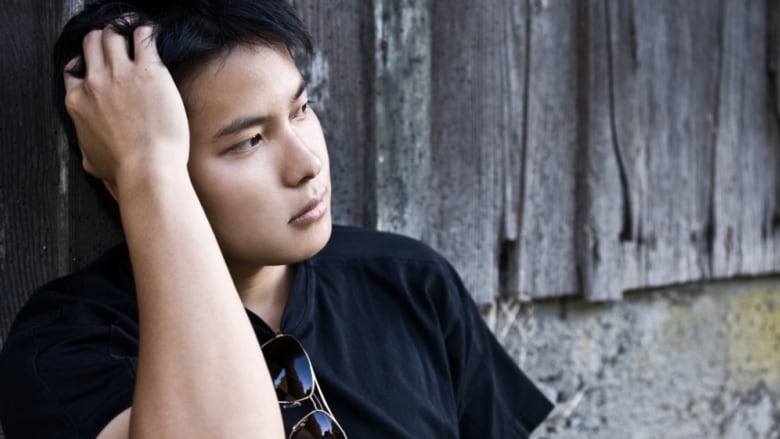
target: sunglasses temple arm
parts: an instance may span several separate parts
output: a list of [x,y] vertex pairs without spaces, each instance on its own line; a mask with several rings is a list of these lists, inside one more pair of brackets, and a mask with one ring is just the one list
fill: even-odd
[[321,410],[323,409],[332,416],[333,414],[329,407],[322,391],[317,380],[316,376],[313,377],[314,383],[316,390],[316,398],[313,393],[312,401],[314,402],[315,406],[319,405],[323,407],[314,407]]

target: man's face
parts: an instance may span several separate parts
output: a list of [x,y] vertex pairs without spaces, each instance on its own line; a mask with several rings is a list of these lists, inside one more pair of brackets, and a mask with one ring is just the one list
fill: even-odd
[[307,103],[308,96],[301,76],[285,47],[237,46],[226,57],[218,57],[202,66],[181,86],[189,118],[191,148],[188,167],[193,184],[212,226],[231,271],[253,270],[260,266],[289,264],[303,260],[320,250],[329,238],[331,230],[330,203],[331,186],[328,157],[324,137],[317,117]]

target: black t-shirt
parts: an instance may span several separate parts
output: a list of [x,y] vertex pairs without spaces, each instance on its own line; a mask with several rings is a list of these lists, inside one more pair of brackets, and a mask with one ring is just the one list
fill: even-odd
[[[483,321],[455,271],[443,258],[418,241],[386,233],[336,226],[329,244],[316,256],[299,264],[280,330],[299,339],[311,358],[318,381],[333,413],[350,438],[525,438],[547,415],[553,407],[503,350]],[[110,420],[132,404],[138,345],[138,319],[133,280],[126,247],[120,245],[84,269],[53,282],[36,291],[17,317],[0,357],[0,415],[7,438],[94,438]],[[275,334],[255,313],[247,312],[260,343],[269,339]],[[310,406],[282,410],[288,429]]]

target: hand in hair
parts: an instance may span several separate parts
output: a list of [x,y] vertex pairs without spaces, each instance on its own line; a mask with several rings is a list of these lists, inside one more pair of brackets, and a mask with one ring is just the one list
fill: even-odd
[[107,182],[115,190],[120,179],[144,178],[145,173],[158,171],[162,175],[171,170],[178,172],[185,171],[188,155],[189,134],[186,115],[182,99],[170,74],[159,58],[151,26],[138,26],[133,35],[135,55],[131,60],[128,50],[128,41],[109,26],[101,30],[92,31],[84,38],[83,47],[86,76],[82,79],[68,73],[80,61],[77,57],[68,63],[65,74],[66,107],[74,123],[83,156],[83,166],[88,173]]
[[[86,73],[84,80],[65,72],[66,102],[84,156],[83,164],[88,173],[106,181],[119,202],[123,228],[132,264],[138,306],[140,342],[132,406],[113,419],[99,438],[282,438],[283,423],[273,384],[256,338],[215,237],[188,175],[189,131],[183,101],[168,70],[159,59],[150,27],[143,25],[133,32],[134,58],[130,59],[125,38],[109,27],[88,33],[83,44]],[[77,59],[70,62],[67,68],[76,67]]]

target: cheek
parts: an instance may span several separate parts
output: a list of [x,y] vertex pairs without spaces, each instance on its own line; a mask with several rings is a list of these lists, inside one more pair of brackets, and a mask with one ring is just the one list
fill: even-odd
[[226,167],[213,162],[203,161],[195,159],[190,161],[189,168],[191,180],[200,201],[210,218],[215,212],[219,212],[238,201],[234,200],[242,196],[237,189],[243,186],[252,186],[248,181],[241,185],[241,174],[233,173]]
[[188,164],[188,169],[193,186],[202,204],[208,204],[213,197],[213,193],[219,192],[219,188],[221,179],[219,173],[214,170],[212,166],[208,166],[208,161],[192,155]]
[[243,229],[250,226],[259,220],[275,223],[283,220],[286,213],[284,199],[285,195],[278,183],[278,177],[272,166],[272,158],[258,151],[250,156],[237,158],[238,160],[222,159],[210,162],[205,166],[195,162],[191,167],[191,175],[195,189],[206,213],[215,229]]

